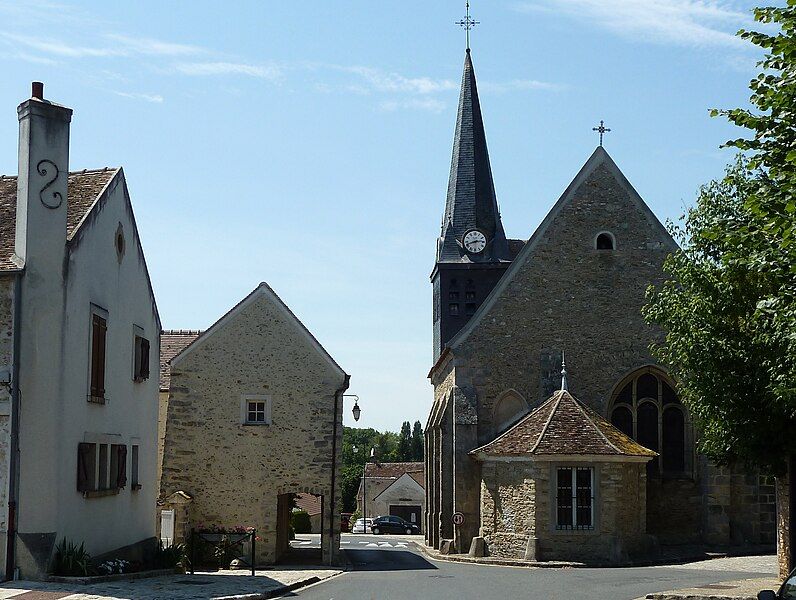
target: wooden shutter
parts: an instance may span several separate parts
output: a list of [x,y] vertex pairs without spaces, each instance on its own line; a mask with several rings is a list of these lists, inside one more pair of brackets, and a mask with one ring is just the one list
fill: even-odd
[[89,457],[94,450],[94,444],[86,443],[78,443],[77,470],[77,490],[81,492],[89,491],[91,478],[89,471],[92,462]]
[[117,445],[117,462],[116,485],[117,488],[124,488],[127,482],[126,467],[127,453],[127,449],[126,445]]
[[105,319],[99,315],[94,314],[92,320],[92,340],[91,363],[91,387],[90,396],[98,398],[104,398],[105,392],[105,365],[106,343],[107,323]]

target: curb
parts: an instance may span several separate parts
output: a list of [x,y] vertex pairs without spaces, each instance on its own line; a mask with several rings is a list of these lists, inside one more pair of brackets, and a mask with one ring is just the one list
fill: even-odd
[[[426,557],[433,560],[449,562],[512,567],[560,569],[571,568],[618,568],[664,566],[674,566],[687,563],[708,561],[719,558],[751,556],[758,555],[753,551],[701,553],[651,560],[631,561],[620,563],[591,563],[556,561],[529,561],[520,559],[480,558],[473,558],[466,554],[458,554],[444,555],[421,544],[413,541],[412,544]],[[652,600],[693,600],[689,597],[680,596],[678,597],[655,598]],[[723,600],[726,596],[706,596],[705,598],[711,600]],[[745,600],[737,597],[730,600]]]
[[279,597],[298,589],[320,582],[324,580],[316,576],[312,576],[298,581],[291,584],[285,585],[260,593],[238,595],[224,596],[217,597],[216,600],[265,600]]

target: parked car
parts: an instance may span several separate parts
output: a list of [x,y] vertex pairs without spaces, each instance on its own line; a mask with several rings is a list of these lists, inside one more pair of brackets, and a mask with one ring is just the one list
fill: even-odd
[[759,592],[757,596],[758,600],[796,600],[796,569],[794,569],[776,593],[772,590],[767,590]]
[[372,523],[372,534],[377,535],[383,533],[389,533],[413,535],[420,533],[420,528],[416,525],[409,522],[400,517],[389,515],[391,516],[380,516],[374,519]]
[[360,518],[356,520],[352,529],[352,533],[372,533],[372,525],[373,519],[369,518],[366,519]]

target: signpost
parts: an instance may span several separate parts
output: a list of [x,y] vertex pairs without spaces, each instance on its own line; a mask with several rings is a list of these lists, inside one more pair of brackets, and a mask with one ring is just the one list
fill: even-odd
[[464,514],[460,512],[455,512],[452,516],[452,523],[457,526],[459,526],[463,524],[465,520]]

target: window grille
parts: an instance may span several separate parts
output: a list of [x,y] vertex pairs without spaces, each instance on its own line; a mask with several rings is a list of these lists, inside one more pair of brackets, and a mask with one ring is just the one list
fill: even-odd
[[556,528],[560,530],[594,530],[594,470],[590,467],[563,467],[557,469],[557,495],[556,499],[557,515]]

